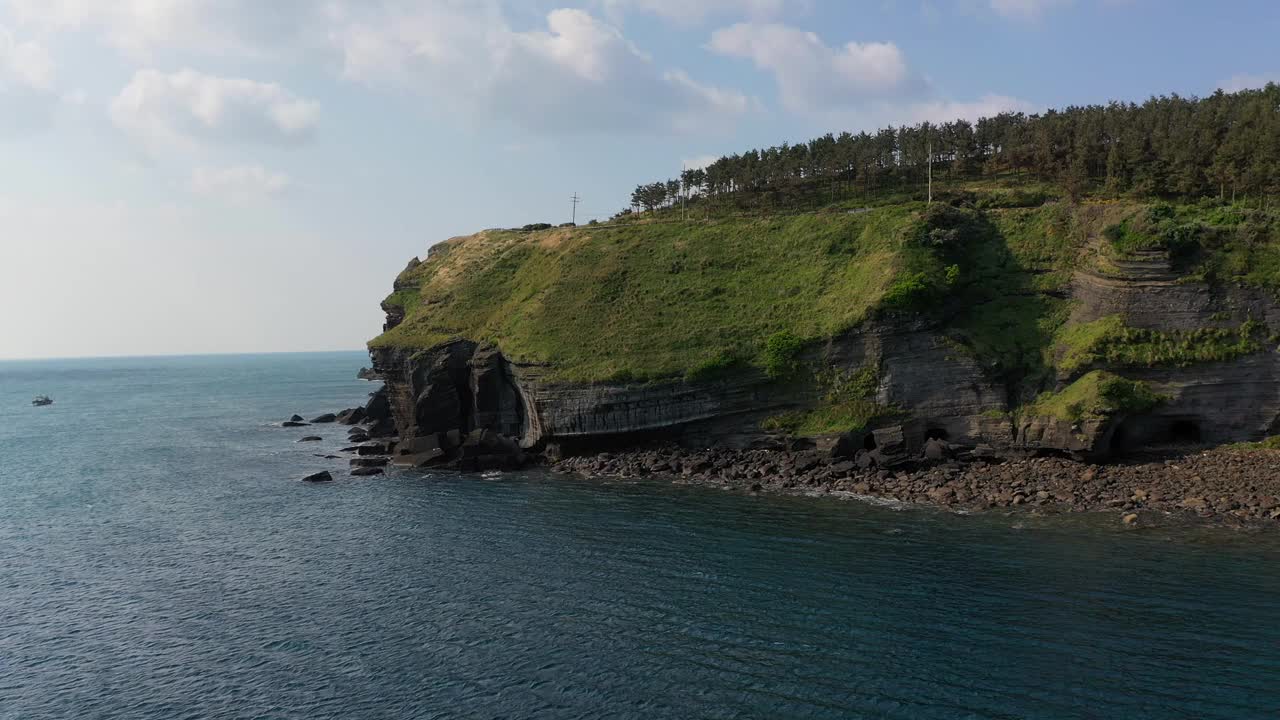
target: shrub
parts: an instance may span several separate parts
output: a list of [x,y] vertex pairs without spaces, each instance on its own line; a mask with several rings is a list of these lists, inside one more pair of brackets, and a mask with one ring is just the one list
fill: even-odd
[[851,373],[831,368],[817,374],[815,380],[823,395],[816,407],[805,411],[793,411],[769,418],[761,425],[764,429],[782,431],[797,435],[823,435],[861,430],[898,413],[895,408],[880,405],[875,397],[880,381],[880,369],[878,363],[871,363]]
[[882,299],[882,303],[886,308],[898,310],[915,310],[922,309],[927,306],[934,296],[933,286],[928,281],[928,277],[923,271],[906,275],[896,280],[885,293]]
[[1105,412],[1119,412],[1138,413],[1147,412],[1162,402],[1163,398],[1157,394],[1144,382],[1130,380],[1117,376],[1109,376],[1102,379],[1099,384],[1099,396],[1103,402],[1099,409]]
[[520,229],[523,231],[537,231],[549,229],[553,227],[550,223],[532,223],[524,225]]
[[1003,192],[995,192],[981,197],[974,205],[979,209],[994,209],[1040,207],[1051,199],[1047,193],[1041,190],[1030,191],[1026,190],[1014,190]]
[[763,355],[763,363],[766,374],[772,378],[781,378],[795,371],[798,366],[797,358],[804,346],[803,341],[789,332],[783,331],[772,335],[767,339]]

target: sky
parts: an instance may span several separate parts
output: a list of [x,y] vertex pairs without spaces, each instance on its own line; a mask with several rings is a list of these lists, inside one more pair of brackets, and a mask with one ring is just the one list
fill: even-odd
[[1144,99],[1154,94],[1202,95],[1280,81],[1280,5],[1268,1],[1116,0],[510,0],[0,0],[0,358],[260,352],[360,349],[382,326],[379,305],[399,270],[437,241],[487,228],[569,220],[573,193],[582,196],[577,219],[606,218],[627,204],[631,188],[725,154],[833,132],[1106,101]]

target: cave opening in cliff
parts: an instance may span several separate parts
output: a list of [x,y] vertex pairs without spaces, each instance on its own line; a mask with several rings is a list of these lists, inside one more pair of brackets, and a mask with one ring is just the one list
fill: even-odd
[[873,433],[868,432],[864,437],[863,442],[863,449],[869,452],[877,449],[877,444]]
[[1123,455],[1128,449],[1128,437],[1124,427],[1119,425],[1112,433],[1109,444],[1109,453],[1114,456]]
[[1188,420],[1180,420],[1172,423],[1168,428],[1167,439],[1171,444],[1178,445],[1197,445],[1201,443],[1202,438],[1200,428],[1196,423]]
[[475,403],[474,396],[469,381],[455,381],[455,390],[459,399],[459,407],[458,428],[465,432],[469,432],[474,429],[473,418],[473,410]]
[[925,441],[930,440],[949,441],[949,434],[945,429],[939,428],[929,428],[925,434]]

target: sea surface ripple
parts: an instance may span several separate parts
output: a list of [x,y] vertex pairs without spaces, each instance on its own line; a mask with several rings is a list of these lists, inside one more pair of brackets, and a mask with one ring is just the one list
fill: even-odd
[[[372,385],[354,380],[360,353],[0,362],[0,718],[1273,718],[1280,715],[1280,543],[1273,533],[1157,529],[1125,531],[1111,518],[1036,519],[1025,515],[955,515],[826,499],[753,497],[654,482],[599,483],[532,472],[478,477],[403,471],[375,479],[349,479],[341,462],[317,457],[340,448],[346,429],[330,425],[288,431],[272,424],[295,412],[312,415],[361,403]],[[295,479],[319,468],[334,470],[338,482],[310,486]],[[30,408],[36,393],[52,394],[55,406]],[[324,436],[322,443],[295,443],[310,432]]]

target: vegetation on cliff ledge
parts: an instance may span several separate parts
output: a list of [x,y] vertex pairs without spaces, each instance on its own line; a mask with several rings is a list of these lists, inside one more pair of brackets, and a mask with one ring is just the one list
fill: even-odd
[[1029,416],[1041,415],[1054,417],[1074,423],[1090,419],[1101,419],[1119,413],[1140,413],[1149,411],[1163,400],[1144,382],[1129,380],[1106,371],[1096,370],[1084,375],[1068,386],[1057,392],[1047,392],[1038,397],[1035,402],[1024,408],[1022,414]]
[[1120,315],[1111,315],[1093,322],[1074,325],[1064,329],[1060,337],[1064,353],[1058,364],[1060,371],[1071,372],[1090,366],[1103,364],[1115,367],[1187,366],[1200,363],[1228,361],[1263,350],[1267,340],[1267,328],[1260,322],[1251,319],[1234,328],[1202,328],[1185,331],[1162,331],[1127,327]]

